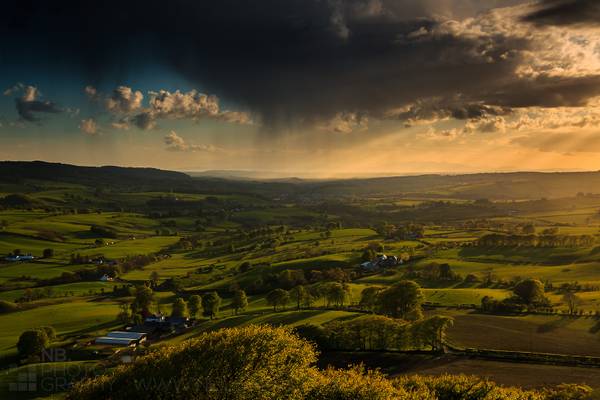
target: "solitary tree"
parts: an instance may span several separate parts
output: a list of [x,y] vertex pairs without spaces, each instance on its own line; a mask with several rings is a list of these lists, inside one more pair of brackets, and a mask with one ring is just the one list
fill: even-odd
[[172,309],[171,316],[174,317],[184,317],[187,312],[187,307],[185,302],[181,297],[177,297],[179,298],[176,298],[172,305]]
[[380,292],[377,305],[381,312],[395,318],[401,318],[407,320],[416,320],[422,317],[421,305],[424,298],[420,287],[415,281],[403,280]]
[[581,299],[571,291],[567,291],[562,297],[563,302],[567,305],[569,312],[570,315],[574,315],[577,311],[577,306],[581,303]]
[[141,286],[136,287],[135,293],[135,297],[133,305],[133,309],[139,312],[149,313],[150,307],[153,302],[153,291],[148,287],[144,285],[139,285]]
[[453,318],[446,316],[442,316],[436,315],[426,320],[421,323],[423,327],[422,333],[424,334],[422,338],[426,338],[428,343],[434,351],[437,350],[442,350],[445,343],[446,332],[447,328],[453,326]]
[[284,307],[289,301],[289,294],[286,290],[280,289],[275,289],[266,295],[266,300],[268,304],[273,306],[275,312],[279,306]]
[[206,294],[202,297],[202,302],[203,314],[211,319],[212,319],[218,314],[220,307],[221,299],[217,293],[213,291]]
[[535,226],[532,224],[527,224],[523,226],[522,231],[525,234],[534,234],[535,232]]
[[371,248],[367,247],[369,248],[365,248],[362,254],[361,259],[361,260],[366,262],[369,261],[373,260],[375,257],[375,251]]
[[158,284],[160,277],[159,272],[155,270],[151,272],[150,278],[152,285],[152,287],[154,287],[158,286]]
[[43,258],[49,258],[53,257],[54,253],[54,250],[50,248],[47,248],[43,250]]
[[544,291],[544,285],[539,280],[533,279],[526,279],[521,281],[515,285],[513,291],[516,296],[526,305],[531,306],[544,301],[545,300]]
[[378,295],[381,290],[381,288],[371,286],[366,288],[361,291],[361,298],[359,303],[360,307],[364,309],[369,311],[373,311],[377,304]]
[[293,299],[296,303],[297,309],[299,310],[304,301],[304,299],[308,294],[306,290],[303,285],[299,285],[293,288],[292,288],[290,292]]
[[49,343],[49,339],[45,331],[41,329],[35,329],[23,332],[20,336],[17,344],[17,348],[19,353],[22,357],[27,357],[40,354],[47,347]]
[[234,292],[234,295],[232,301],[232,307],[234,311],[236,315],[241,308],[241,310],[245,309],[248,304],[248,300],[246,294],[244,290],[239,289]]
[[327,301],[327,305],[330,306],[332,302],[335,306],[344,306],[345,301],[349,294],[348,286],[337,282],[331,282],[324,285],[323,289],[324,295]]
[[189,297],[188,302],[188,307],[189,313],[191,318],[195,318],[198,314],[201,308],[201,299],[199,295],[193,295]]
[[130,305],[131,304],[123,303],[119,305],[120,311],[118,315],[117,316],[117,320],[122,323],[125,324],[129,323],[131,319],[130,312],[129,314]]

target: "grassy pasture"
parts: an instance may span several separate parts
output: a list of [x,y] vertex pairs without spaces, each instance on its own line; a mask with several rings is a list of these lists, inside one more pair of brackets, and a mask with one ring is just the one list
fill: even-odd
[[426,301],[443,305],[454,306],[464,304],[481,304],[481,299],[486,296],[488,296],[500,300],[511,296],[511,292],[503,289],[472,288],[465,289],[459,288],[461,289],[423,289],[424,294]]
[[[392,353],[362,353],[332,352],[322,354],[318,363],[320,367],[324,368],[328,366],[343,368],[349,365],[364,364],[368,369],[380,368],[383,373],[393,376],[420,374],[430,375],[461,374],[480,376],[507,386],[517,386],[527,388],[538,389],[565,383],[586,384],[597,390],[600,389],[600,370],[595,368],[584,368],[548,365],[513,363],[463,358],[451,355],[437,356],[396,354]],[[597,393],[592,399],[600,398]]]
[[154,234],[155,229],[161,225],[156,221],[137,214],[128,213],[102,212],[104,213],[74,214],[59,215],[47,218],[50,222],[57,222],[70,223],[84,226],[88,230],[91,225],[95,225],[106,226],[116,230],[120,234],[134,235],[138,234],[146,235],[150,235]]
[[530,315],[522,316],[505,316],[489,315],[460,310],[435,310],[431,314],[440,314],[452,316],[455,320],[455,324],[448,332],[449,339],[454,344],[466,347],[521,351],[582,355],[600,356],[600,324],[598,320],[584,317],[574,318],[563,316]]
[[64,272],[70,272],[91,267],[88,265],[74,265],[63,263],[40,261],[34,262],[19,262],[0,265],[0,282],[5,282],[9,280],[17,280],[23,276],[39,279],[45,279],[57,277]]
[[576,208],[550,212],[536,212],[523,214],[523,217],[533,219],[538,221],[561,224],[585,224],[589,222],[596,223],[600,222],[599,220],[594,221],[593,217],[598,214],[598,207],[585,207],[581,208]]
[[94,256],[92,255],[102,254],[106,257],[111,258],[120,258],[132,255],[136,255],[147,254],[157,252],[166,247],[177,242],[180,238],[176,236],[172,236],[160,237],[158,236],[141,239],[123,240],[115,243],[114,245],[106,246],[99,248],[92,248],[79,251],[80,254],[85,255]]
[[[74,296],[82,296],[89,295],[91,293],[96,294],[100,294],[102,290],[108,293],[113,290],[113,286],[117,286],[120,284],[113,282],[96,282],[78,282],[51,286],[53,296],[58,297],[69,296],[72,292]],[[3,292],[0,292],[0,300],[13,301],[23,296],[25,289],[20,289]]]
[[42,256],[43,250],[47,248],[53,248],[56,254],[70,252],[79,248],[81,244],[66,243],[44,240],[38,238],[8,233],[9,232],[0,232],[0,254],[5,255],[19,248],[23,254],[30,253],[35,256],[38,257]]
[[202,266],[211,265],[205,260],[188,257],[182,253],[175,253],[171,258],[158,261],[149,265],[141,270],[134,270],[122,275],[122,278],[128,280],[140,281],[149,279],[153,271],[157,271],[162,278],[182,276],[193,272],[198,268]]
[[14,352],[16,343],[19,336],[23,331],[41,326],[53,326],[59,335],[65,335],[83,331],[90,332],[100,329],[108,323],[115,321],[118,313],[118,303],[107,301],[95,301],[89,298],[73,298],[66,302],[44,306],[23,311],[2,315],[0,327],[0,354]]
[[35,210],[31,211],[27,210],[0,210],[0,220],[5,221],[10,225],[14,223],[31,221],[33,219],[39,219],[44,218],[52,214],[42,210]]
[[[465,276],[468,274],[475,274],[481,276],[489,271],[498,278],[509,280],[516,277],[527,278],[529,277],[551,282],[556,285],[563,283],[575,282],[597,284],[600,280],[600,276],[598,273],[600,270],[599,264],[595,262],[556,265],[506,264],[499,261],[486,262],[458,260],[451,258],[430,258],[419,262],[418,267],[432,262],[443,263],[448,263],[451,267],[453,271]],[[383,279],[388,277],[374,278],[372,279]],[[393,277],[389,280],[394,281]]]
[[553,264],[564,264],[573,262],[582,257],[589,255],[592,248],[553,248],[531,247],[503,248],[466,247],[466,248],[448,250],[445,254],[451,254],[458,258],[475,261],[493,262],[516,263]]
[[9,231],[19,234],[26,235],[36,234],[38,232],[48,231],[49,232],[54,232],[66,238],[71,239],[81,238],[82,237],[89,232],[89,226],[83,224],[68,222],[57,221],[50,218],[46,218],[35,221],[27,221],[15,222],[9,226]]
[[328,310],[302,310],[298,311],[295,310],[291,311],[282,311],[274,313],[264,313],[258,314],[246,313],[205,322],[204,324],[200,325],[199,330],[204,331],[209,330],[213,330],[225,327],[230,327],[245,326],[251,324],[262,324],[294,326],[309,324],[321,325],[337,319],[353,318],[361,314],[346,311]]

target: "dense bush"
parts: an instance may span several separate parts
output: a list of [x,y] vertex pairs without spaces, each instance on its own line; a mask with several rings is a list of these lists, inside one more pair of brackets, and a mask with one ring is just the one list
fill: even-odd
[[90,232],[97,236],[105,238],[117,238],[117,233],[114,229],[107,227],[96,225],[92,225],[90,228]]
[[18,352],[21,357],[40,356],[41,352],[46,349],[50,341],[49,337],[44,329],[35,329],[26,331],[21,334],[17,343],[17,348]]
[[313,385],[304,398],[312,400],[384,400],[393,399],[418,400],[428,398],[423,396],[426,392],[423,390],[419,392],[409,392],[400,387],[394,385],[392,380],[387,379],[382,373],[375,371],[366,371],[360,367],[353,367],[348,370],[328,369],[316,377]]
[[310,344],[280,328],[252,326],[243,328],[226,329],[205,334],[176,346],[162,348],[130,365],[118,367],[112,374],[84,382],[76,386],[70,397],[77,400],[110,398],[114,400],[123,399],[267,399],[301,398],[316,371],[310,365],[316,361],[316,353]]
[[3,314],[17,311],[19,309],[18,307],[15,303],[3,300],[0,300],[0,314]]
[[0,207],[7,208],[19,208],[17,209],[30,208],[43,205],[39,201],[31,198],[31,197],[21,194],[11,194],[0,198]]

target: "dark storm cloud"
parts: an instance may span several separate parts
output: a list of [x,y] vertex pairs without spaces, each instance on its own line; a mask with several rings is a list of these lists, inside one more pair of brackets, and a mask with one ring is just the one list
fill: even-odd
[[[463,34],[460,26],[449,24],[446,18],[471,16],[482,10],[482,2],[470,0],[439,1],[395,0],[265,0],[253,2],[228,0],[201,1],[173,0],[169,1],[145,0],[88,2],[17,0],[0,18],[0,31],[19,41],[24,49],[41,41],[50,46],[57,57],[72,61],[97,81],[110,77],[110,72],[124,65],[143,63],[166,64],[203,89],[258,114],[266,125],[289,124],[300,122],[316,123],[344,112],[381,117],[397,107],[408,107],[419,99],[441,98],[444,105],[459,94],[462,103],[445,107],[439,112],[461,119],[479,118],[485,115],[509,112],[512,107],[580,104],[599,90],[586,88],[575,79],[572,93],[559,92],[566,83],[556,80],[556,93],[552,79],[539,83],[534,79],[517,77],[516,70],[523,61],[522,54],[532,46],[527,39],[514,37],[504,32],[491,32],[483,35]],[[485,3],[489,6],[512,5],[520,1],[497,1]],[[151,119],[141,117],[133,123],[148,128]],[[523,86],[532,88],[532,94],[522,97]]]
[[512,109],[508,107],[488,105],[481,102],[477,103],[470,102],[460,97],[456,97],[451,99],[422,99],[408,106],[387,112],[384,118],[391,119],[396,119],[404,122],[406,127],[421,123],[433,123],[442,120],[453,118],[459,120],[487,120],[496,117],[505,116],[512,113]]
[[455,107],[450,109],[452,117],[456,119],[462,120],[473,119],[480,119],[485,117],[494,116],[499,116],[506,115],[510,113],[510,109],[505,108],[501,107],[496,107],[483,104],[463,104],[465,105]]
[[495,104],[500,106],[519,107],[578,107],[585,106],[589,98],[600,95],[600,75],[592,75],[594,76],[574,77],[548,77],[542,76],[531,80],[515,82],[481,96],[491,104]]
[[46,100],[40,100],[39,98],[40,94],[36,86],[26,86],[20,83],[19,83],[4,91],[4,95],[8,96],[19,93],[21,95],[15,99],[16,108],[17,112],[22,120],[32,122],[40,121],[40,118],[35,114],[40,113],[47,113],[56,114],[65,111],[53,102]]
[[535,23],[539,25],[557,25],[561,26],[568,25],[600,24],[600,2],[597,0],[544,0],[539,2],[534,11],[526,15],[523,19],[526,21]]
[[144,112],[141,113],[136,115],[132,118],[133,123],[139,128],[143,130],[148,130],[153,128],[157,125],[155,120],[150,113]]
[[41,101],[37,100],[31,101],[25,101],[22,99],[16,99],[16,105],[17,111],[20,117],[24,120],[32,122],[40,120],[36,115],[36,113],[52,113],[54,114],[62,112],[62,109],[52,102],[48,101]]

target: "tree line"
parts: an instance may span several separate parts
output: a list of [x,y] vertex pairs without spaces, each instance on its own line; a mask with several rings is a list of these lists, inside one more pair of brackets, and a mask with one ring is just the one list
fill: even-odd
[[323,326],[313,325],[300,325],[295,330],[300,336],[315,343],[321,350],[346,350],[350,351],[361,350],[381,351],[386,350],[414,350],[423,349],[435,351],[442,350],[445,342],[446,331],[453,323],[453,318],[444,316],[437,316],[410,322],[380,315],[369,315],[346,321],[334,321]]
[[558,247],[591,247],[596,241],[593,235],[569,235],[551,234],[543,235],[529,234],[525,235],[515,234],[504,234],[494,233],[492,234],[487,234],[478,239],[476,245],[483,247],[547,247],[551,248]]

